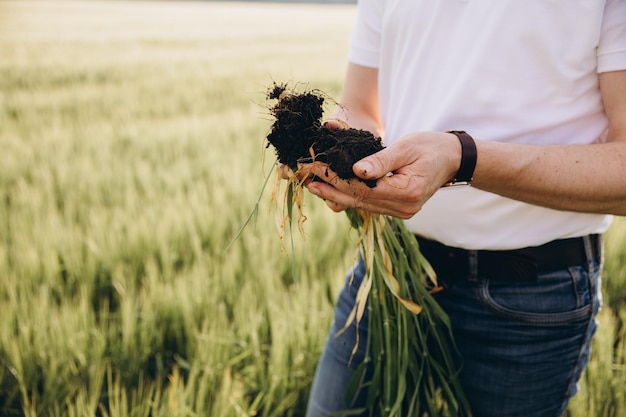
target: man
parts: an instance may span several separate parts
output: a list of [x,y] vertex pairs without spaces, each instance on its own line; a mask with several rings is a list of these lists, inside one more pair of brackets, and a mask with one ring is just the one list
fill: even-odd
[[[336,212],[351,206],[405,219],[407,227],[417,235],[422,250],[447,288],[436,296],[450,317],[463,362],[462,380],[475,417],[556,417],[563,414],[589,356],[589,345],[595,329],[594,317],[600,306],[601,235],[609,227],[612,215],[626,215],[626,0],[360,0],[341,104],[334,116],[355,128],[366,129],[385,138],[387,148],[354,164],[354,174],[364,179],[379,179],[374,189],[358,181],[342,181],[324,167],[310,165],[312,172],[327,182],[309,182],[308,189]],[[363,350],[350,361],[355,328],[335,338],[351,309],[364,265],[356,265],[356,281],[344,288],[337,304],[334,323],[317,371],[307,417],[321,417],[346,408],[343,394],[353,369],[363,357]],[[363,341],[367,327],[364,321],[359,329]],[[329,121],[331,127],[340,128],[342,123]]]

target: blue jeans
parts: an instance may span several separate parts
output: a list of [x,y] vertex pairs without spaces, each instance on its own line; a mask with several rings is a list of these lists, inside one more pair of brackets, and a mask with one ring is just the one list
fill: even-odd
[[[537,282],[511,284],[480,279],[474,282],[459,280],[434,296],[450,317],[455,339],[463,359],[462,383],[471,405],[474,417],[558,417],[564,413],[570,398],[578,391],[577,382],[589,358],[591,339],[597,327],[595,317],[601,305],[600,279],[601,259],[590,258],[587,264],[539,274]],[[343,327],[353,306],[356,293],[365,272],[364,264],[360,261],[347,276],[346,283],[338,298],[334,318],[323,353],[319,362],[308,404],[306,417],[321,417],[348,408],[343,395],[354,368],[364,359],[368,324],[366,316],[358,326],[360,344],[356,354],[351,358],[357,336],[355,323],[338,337],[337,332]]]

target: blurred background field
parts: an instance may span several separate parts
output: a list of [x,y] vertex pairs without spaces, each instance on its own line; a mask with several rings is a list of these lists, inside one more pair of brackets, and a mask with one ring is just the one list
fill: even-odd
[[[228,252],[223,251],[254,207],[274,156],[263,148],[270,123],[265,94],[272,81],[298,83],[338,97],[355,5],[220,2],[2,1],[0,11],[0,416],[302,416],[315,366],[331,317],[335,295],[354,256],[356,240],[343,216],[332,213],[313,199],[306,199],[305,239],[295,234],[296,271],[292,270],[290,242],[280,245],[267,193],[261,200],[256,225],[249,226]],[[625,222],[618,218],[608,237],[604,283],[605,305],[591,363],[568,414],[573,416],[626,416],[626,275]]]

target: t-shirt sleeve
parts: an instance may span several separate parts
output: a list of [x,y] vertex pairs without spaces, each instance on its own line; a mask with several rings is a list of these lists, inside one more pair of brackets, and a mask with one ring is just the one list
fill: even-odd
[[598,62],[597,69],[598,73],[626,69],[626,0],[607,0],[604,13],[601,33],[597,52],[598,58]]
[[350,48],[348,54],[348,60],[353,63],[364,66],[377,68],[379,64],[380,44],[381,31],[382,27],[383,6],[384,0],[358,0],[356,21],[352,33]]

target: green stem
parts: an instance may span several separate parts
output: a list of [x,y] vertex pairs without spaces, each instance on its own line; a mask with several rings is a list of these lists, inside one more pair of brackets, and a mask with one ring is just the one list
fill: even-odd
[[[369,320],[368,349],[373,360],[371,378],[358,384],[356,388],[367,392],[367,408],[370,416],[398,417],[427,415],[431,417],[442,416],[451,417],[470,416],[469,407],[458,378],[458,354],[453,339],[448,317],[430,294],[427,273],[430,267],[421,254],[415,237],[405,229],[401,220],[386,218],[383,230],[374,230],[383,236],[375,236],[375,251],[368,251],[366,239],[361,242],[363,254],[373,254],[371,275],[374,280],[368,301],[370,310]],[[399,287],[397,296],[413,301],[422,307],[421,314],[414,314],[402,305],[388,286],[394,284],[394,278]],[[354,212],[347,212],[353,227],[357,227],[364,237],[363,220]],[[389,276],[385,264],[384,252],[391,258],[393,276]]]

